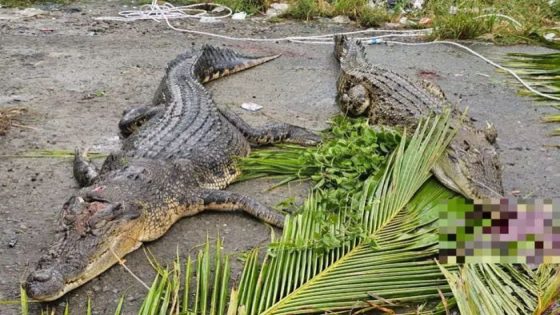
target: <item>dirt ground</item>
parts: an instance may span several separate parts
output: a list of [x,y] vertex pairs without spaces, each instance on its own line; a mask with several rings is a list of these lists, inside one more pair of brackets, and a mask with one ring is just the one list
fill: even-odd
[[[50,7],[47,14],[29,18],[14,19],[14,10],[0,8],[0,108],[18,106],[30,109],[24,120],[30,128],[14,128],[0,139],[0,155],[12,155],[36,149],[72,149],[76,147],[90,147],[94,151],[109,152],[119,148],[117,124],[123,109],[149,103],[162,74],[165,64],[183,50],[206,43],[226,46],[254,55],[283,53],[281,58],[251,70],[208,84],[217,104],[234,108],[248,120],[256,124],[271,120],[288,122],[316,130],[325,128],[329,117],[339,112],[334,101],[337,66],[332,56],[332,47],[281,43],[228,42],[180,33],[169,29],[162,23],[143,21],[131,23],[93,21],[93,17],[112,15],[131,3],[114,1],[78,2],[69,7]],[[541,116],[549,110],[526,97],[519,97],[510,79],[475,57],[451,47],[433,45],[416,47],[394,46],[372,46],[367,48],[371,61],[414,76],[427,76],[442,87],[450,99],[462,108],[469,107],[470,114],[482,125],[487,121],[494,123],[498,130],[504,185],[507,192],[518,191],[523,196],[560,197],[560,176],[559,149],[547,145],[559,144],[558,139],[547,137],[552,127],[539,122]],[[56,215],[64,202],[77,187],[72,177],[70,159],[46,159],[0,158],[0,300],[18,300],[18,285],[54,235]],[[162,239],[145,245],[163,262],[172,261],[178,247],[182,255],[195,253],[208,234],[214,237],[218,230],[225,239],[225,251],[238,254],[255,246],[267,244],[271,229],[246,215],[206,213],[178,222]],[[61,309],[67,301],[78,315],[90,296],[96,314],[112,314],[121,293],[126,292],[125,310],[128,315],[138,308],[145,289],[120,266],[115,266],[92,281],[49,306]],[[239,36],[280,36],[341,31],[352,28],[322,21],[311,23],[290,22],[272,23],[254,19],[211,24],[181,21],[180,26]],[[271,206],[290,195],[305,196],[306,188],[298,184],[269,192],[263,191],[271,182],[262,180],[233,185],[229,189],[250,195]],[[474,43],[474,49],[496,60],[513,51],[540,52],[545,49],[525,46],[505,47]],[[145,281],[150,282],[154,274],[143,252],[139,250],[127,256],[127,266]],[[259,113],[242,112],[238,106],[244,102],[253,102],[265,106]],[[18,314],[18,306],[0,304],[0,314]]]

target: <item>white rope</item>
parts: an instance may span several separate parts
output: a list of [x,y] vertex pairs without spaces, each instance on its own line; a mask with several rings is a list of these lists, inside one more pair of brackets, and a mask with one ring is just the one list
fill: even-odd
[[[165,2],[160,5],[157,0],[152,0],[151,4],[142,5],[138,10],[127,10],[118,12],[119,17],[99,17],[94,19],[98,20],[121,21],[152,20],[160,22],[159,21],[163,19],[176,19],[191,18],[198,19],[206,17],[218,20],[226,18],[232,15],[232,10],[228,7],[223,5],[212,3],[199,3],[177,7],[169,3]],[[212,8],[209,12],[208,8]]]
[[391,44],[405,45],[412,46],[416,46],[438,44],[447,44],[455,46],[465,50],[470,53],[478,57],[489,64],[510,74],[518,81],[528,90],[533,93],[537,95],[551,100],[560,101],[560,97],[557,97],[543,93],[537,90],[532,87],[526,82],[517,74],[512,70],[501,65],[489,59],[477,52],[465,46],[455,42],[447,41],[437,41],[418,43],[412,43],[393,41],[383,41],[384,43]]
[[[381,33],[382,35],[366,38],[356,38],[369,44],[375,44],[384,43],[414,46],[438,44],[448,44],[461,48],[485,61],[493,66],[510,74],[528,90],[537,95],[551,100],[560,101],[560,97],[552,96],[538,91],[532,87],[513,71],[494,62],[473,50],[463,45],[449,41],[435,41],[418,43],[402,42],[387,40],[383,40],[383,38],[403,37],[422,37],[431,34],[432,29],[410,30],[390,30],[372,29],[305,36],[292,36],[273,38],[264,38],[236,37],[195,30],[178,28],[174,26],[170,23],[170,19],[193,18],[198,19],[205,17],[212,19],[221,19],[226,18],[232,15],[232,10],[226,6],[210,3],[203,3],[176,7],[169,3],[165,2],[160,5],[157,0],[152,0],[151,4],[144,5],[138,10],[119,11],[119,17],[99,17],[94,19],[99,20],[130,21],[151,19],[158,22],[163,19],[169,28],[179,32],[194,34],[234,41],[267,42],[277,42],[286,41],[294,43],[321,45],[332,45],[334,35],[346,35],[369,34]],[[521,23],[508,16],[500,14],[486,14],[476,18],[481,18],[491,16],[501,17],[509,20],[517,27],[522,27]],[[201,8],[214,7],[211,12],[217,13],[217,15],[209,14],[206,9]],[[220,14],[223,10],[225,13]]]

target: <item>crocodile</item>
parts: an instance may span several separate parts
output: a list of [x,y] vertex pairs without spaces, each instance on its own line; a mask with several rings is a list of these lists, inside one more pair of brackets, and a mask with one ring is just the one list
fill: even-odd
[[315,146],[321,138],[311,131],[289,124],[277,123],[258,128],[252,127],[231,111],[217,107],[203,83],[273,60],[279,56],[251,57],[227,49],[207,45],[181,54],[169,63],[151,105],[127,110],[119,123],[123,139],[122,149],[109,155],[99,170],[88,158],[85,151],[77,150],[73,165],[74,175],[82,188],[70,197],[63,206],[58,221],[60,225],[53,243],[39,260],[34,271],[27,276],[24,286],[29,297],[39,301],[55,300],[92,279],[120,261],[124,256],[140,247],[142,243],[158,239],[179,219],[208,210],[227,211],[242,210],[266,222],[281,228],[285,219],[282,215],[247,196],[222,190],[240,174],[236,164],[236,158],[248,155],[252,146],[284,142]]
[[361,42],[350,39],[345,36],[335,36],[335,45],[334,54],[340,65],[341,70],[337,83],[337,103],[346,114],[354,116],[364,115],[368,117],[370,124],[390,126],[413,131],[422,117],[449,111],[451,120],[450,124],[455,134],[446,151],[431,170],[439,181],[450,189],[468,198],[477,200],[502,197],[503,193],[500,162],[495,145],[497,136],[496,129],[490,125],[485,129],[478,129],[470,118],[448,101],[443,91],[437,86],[429,81],[415,80],[368,62],[364,47]]

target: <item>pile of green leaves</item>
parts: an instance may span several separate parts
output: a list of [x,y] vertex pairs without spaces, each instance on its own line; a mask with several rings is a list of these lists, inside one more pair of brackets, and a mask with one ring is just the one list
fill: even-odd
[[[277,176],[283,179],[275,187],[294,180],[311,180],[314,185],[313,189],[314,193],[313,199],[317,206],[327,210],[326,212],[313,218],[317,225],[316,238],[311,246],[320,251],[328,250],[339,246],[343,243],[361,236],[363,231],[356,209],[367,179],[379,181],[385,169],[389,156],[398,145],[401,139],[400,134],[393,130],[382,128],[375,128],[369,125],[367,120],[363,118],[352,119],[344,116],[337,116],[331,121],[331,126],[323,135],[323,143],[316,147],[288,146],[284,145],[257,151],[240,161],[240,167],[243,172],[240,181],[265,176]],[[279,204],[279,208],[299,212],[304,208],[293,205],[293,198]],[[343,222],[339,229],[333,230],[334,221]]]
[[330,128],[323,134],[323,143],[316,147],[303,147],[291,145],[283,145],[254,152],[248,157],[240,160],[240,167],[243,171],[240,181],[265,176],[277,176],[282,178],[281,185],[294,180],[312,180],[314,184],[314,189],[319,195],[323,206],[327,209],[345,209],[352,201],[352,196],[357,196],[357,192],[362,191],[365,179],[382,173],[388,156],[400,142],[400,135],[395,131],[383,128],[372,128],[364,118],[353,119],[342,116],[337,116],[332,120]]

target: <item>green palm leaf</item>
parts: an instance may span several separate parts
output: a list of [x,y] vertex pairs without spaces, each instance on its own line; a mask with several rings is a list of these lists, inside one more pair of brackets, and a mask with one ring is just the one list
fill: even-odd
[[[186,261],[183,268],[178,254],[171,268],[163,267],[156,262],[154,256],[150,257],[150,261],[157,273],[148,293],[143,302],[138,314],[204,314],[223,315],[226,309],[227,293],[229,289],[230,273],[229,258],[222,255],[222,242],[218,236],[213,255],[211,250],[210,241],[206,241],[204,248],[199,251],[195,267],[190,255]],[[196,287],[194,298],[191,298],[191,287]],[[192,277],[194,267],[196,271],[196,275]],[[179,294],[182,286],[183,294]],[[180,275],[184,272],[184,276]]]
[[[435,183],[425,184],[430,176],[430,170],[445,149],[452,136],[449,132],[448,116],[438,117],[420,124],[409,142],[404,136],[395,153],[391,156],[387,170],[379,182],[372,179],[367,180],[357,204],[339,213],[332,221],[327,232],[315,223],[332,214],[310,198],[307,202],[302,213],[287,219],[282,238],[270,248],[268,255],[259,270],[258,257],[255,251],[247,262],[239,288],[240,314],[292,314],[353,309],[375,308],[382,304],[422,303],[428,300],[439,300],[441,292],[448,297],[451,293],[445,279],[432,259],[437,253],[437,237],[434,224],[437,218],[436,206],[439,200],[449,198],[454,195]],[[342,242],[325,252],[319,242],[326,235],[335,235],[348,226],[346,211],[356,211],[364,236]]]
[[560,286],[560,274],[558,265],[544,264],[535,269],[531,269],[526,265],[488,264],[469,264],[456,271],[450,271],[443,267],[441,269],[447,279],[452,290],[461,314],[515,315],[532,314],[544,314],[552,305],[558,297]]

